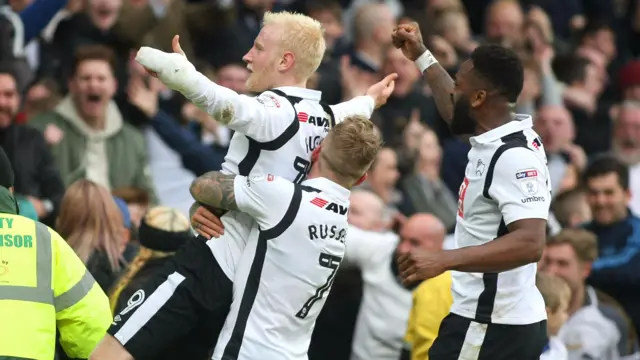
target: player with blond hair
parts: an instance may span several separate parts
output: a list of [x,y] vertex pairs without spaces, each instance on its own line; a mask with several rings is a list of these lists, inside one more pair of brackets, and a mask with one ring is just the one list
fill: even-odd
[[305,360],[316,319],[323,306],[344,255],[350,190],[368,170],[382,144],[379,132],[367,118],[355,116],[347,119],[329,132],[320,149],[307,180],[298,185],[279,177],[270,175],[247,178],[214,172],[203,175],[195,191],[202,202],[216,207],[246,212],[256,220],[257,226],[253,227],[249,242],[238,264],[235,276],[233,303],[213,355],[214,360],[250,359],[273,360]]
[[[329,131],[351,114],[368,120],[375,107],[383,105],[393,90],[395,74],[370,87],[367,94],[335,106],[320,104],[321,92],[305,89],[306,82],[320,64],[325,48],[321,24],[303,15],[287,13],[266,13],[264,24],[252,47],[244,57],[251,74],[247,82],[249,90],[260,93],[257,97],[241,95],[216,84],[194,69],[180,48],[178,36],[173,39],[174,53],[166,53],[146,47],[141,48],[136,58],[147,70],[171,88],[180,92],[223,124],[235,131],[222,170],[224,174],[251,178],[271,173],[297,184],[303,181],[310,169],[311,152],[318,147]],[[221,219],[226,232],[217,240],[190,242],[153,278],[139,290],[142,295],[131,299],[126,309],[116,315],[110,333],[92,355],[92,359],[170,358],[174,353],[165,350],[171,347],[194,354],[201,354],[211,342],[228,312],[232,299],[236,265],[240,260],[255,222],[248,212],[228,211]],[[198,223],[193,223],[195,229],[203,235]],[[192,194],[197,186],[197,180],[192,187]],[[180,341],[187,337],[191,342]]]

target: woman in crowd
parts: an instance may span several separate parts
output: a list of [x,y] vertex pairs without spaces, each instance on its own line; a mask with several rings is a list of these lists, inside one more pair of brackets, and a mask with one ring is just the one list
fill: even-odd
[[124,227],[122,215],[111,195],[107,189],[89,180],[81,179],[72,184],[67,190],[61,204],[59,216],[56,223],[56,231],[66,240],[85,264],[95,279],[105,292],[109,289],[118,276],[125,264],[122,255],[126,245],[126,231]]

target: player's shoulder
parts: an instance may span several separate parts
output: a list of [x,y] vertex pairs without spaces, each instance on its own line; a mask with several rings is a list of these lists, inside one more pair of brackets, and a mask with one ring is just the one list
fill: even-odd
[[270,90],[268,90],[261,93],[255,97],[256,101],[268,108],[274,109],[275,110],[283,108],[283,105],[288,104],[288,100],[275,92]]
[[294,185],[293,183],[280,176],[272,174],[254,174],[246,177],[246,186],[249,188],[261,188],[268,189],[268,191],[277,191],[293,189]]
[[[495,168],[497,173],[508,173],[513,172],[514,169],[520,171],[518,170],[535,169],[541,172],[546,166],[545,159],[530,148],[521,146],[522,147],[515,147],[509,148],[502,152],[496,161]],[[524,174],[520,174],[521,177]]]

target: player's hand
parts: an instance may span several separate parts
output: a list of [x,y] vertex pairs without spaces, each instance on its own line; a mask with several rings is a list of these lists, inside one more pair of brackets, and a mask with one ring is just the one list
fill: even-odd
[[219,217],[209,210],[202,206],[200,206],[193,215],[191,219],[191,225],[196,232],[206,238],[206,239],[217,238],[224,234],[224,226]]
[[392,42],[395,47],[402,50],[403,54],[410,60],[414,61],[424,53],[427,49],[423,41],[421,33],[418,25],[415,21],[410,23],[399,25],[394,31],[392,35]]
[[181,48],[179,42],[179,36],[175,34],[172,44],[174,53],[168,53],[149,47],[141,47],[137,53],[135,60],[143,66],[148,73],[162,81],[167,87],[180,92],[191,91],[190,87],[193,86],[193,77],[188,75],[195,73],[195,66],[189,62]]
[[385,104],[390,96],[393,92],[395,85],[395,80],[398,76],[396,72],[388,75],[381,81],[373,85],[367,90],[366,95],[371,96],[375,101],[375,107],[376,109],[380,107]]
[[400,273],[403,279],[403,284],[407,285],[415,283],[422,280],[426,280],[438,276],[447,270],[442,259],[442,254],[439,252],[428,251],[423,249],[415,249],[408,253],[399,255],[398,262]]

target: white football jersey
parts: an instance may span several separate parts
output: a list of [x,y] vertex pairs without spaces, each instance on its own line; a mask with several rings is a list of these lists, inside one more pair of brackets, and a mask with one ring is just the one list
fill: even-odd
[[[459,192],[458,212],[454,238],[456,248],[482,245],[508,233],[507,225],[518,220],[535,218],[547,220],[551,198],[551,192],[544,148],[539,137],[532,128],[531,116],[517,115],[517,119],[470,139],[471,145],[464,179]],[[452,272],[453,313],[480,323],[491,323],[515,325],[532,324],[546,319],[545,303],[535,284],[536,264],[534,263],[499,273],[480,273]]]
[[[349,115],[361,115],[370,118],[375,106],[374,100],[369,96],[359,96],[349,101],[332,106],[321,104],[321,92],[297,87],[282,87],[265,92],[256,97],[241,95],[207,80],[202,86],[203,90],[190,98],[196,105],[204,109],[215,118],[224,120],[228,127],[235,131],[222,167],[223,173],[250,176],[273,174],[295,183],[303,181],[310,169],[310,161],[311,153],[325,137],[333,124],[341,122]],[[235,265],[238,261],[249,237],[249,233],[254,222],[247,214],[236,212],[229,212],[221,218],[225,228],[224,235],[207,243],[225,274],[232,280],[235,270]]]
[[250,239],[238,264],[234,282],[234,299],[213,355],[213,359],[264,360],[307,360],[307,353],[316,319],[323,306],[345,252],[345,240],[348,226],[347,219],[350,191],[325,178],[313,178],[298,185],[277,176],[267,175],[247,178],[239,176],[235,179],[235,199],[239,209],[253,217],[258,224],[251,229]]

